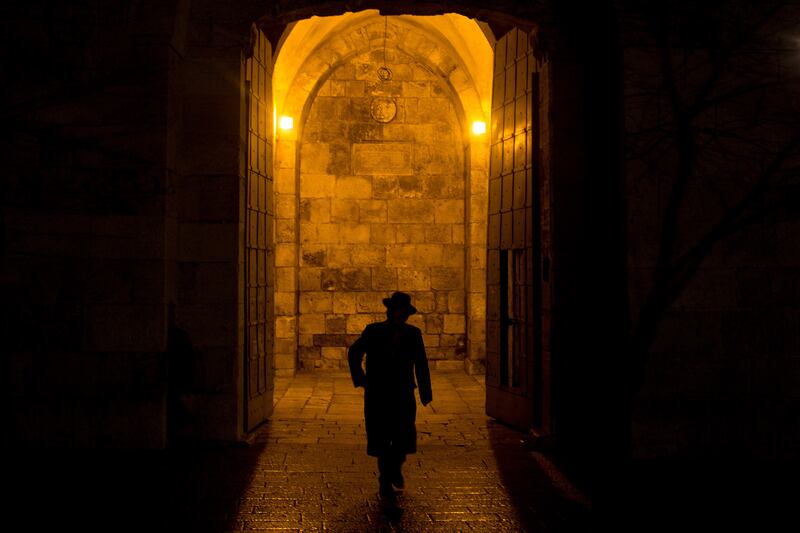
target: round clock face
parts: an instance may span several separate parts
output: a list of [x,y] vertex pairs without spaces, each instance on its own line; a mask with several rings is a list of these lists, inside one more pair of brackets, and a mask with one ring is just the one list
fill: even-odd
[[372,118],[376,121],[382,123],[387,123],[394,119],[397,111],[397,106],[393,99],[389,98],[384,98],[374,98],[370,105],[370,113]]

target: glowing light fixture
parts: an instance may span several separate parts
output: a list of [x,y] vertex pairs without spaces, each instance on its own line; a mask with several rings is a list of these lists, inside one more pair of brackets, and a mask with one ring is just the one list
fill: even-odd
[[281,116],[279,120],[279,125],[280,129],[285,130],[289,130],[293,129],[293,118],[288,116]]
[[478,135],[482,135],[486,133],[486,123],[482,121],[474,121],[472,124],[472,130],[473,134]]

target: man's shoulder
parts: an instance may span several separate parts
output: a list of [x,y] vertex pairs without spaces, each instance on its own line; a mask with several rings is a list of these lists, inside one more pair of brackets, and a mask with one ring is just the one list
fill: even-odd
[[407,324],[406,325],[409,330],[411,334],[417,335],[417,334],[421,335],[421,329],[413,325]]

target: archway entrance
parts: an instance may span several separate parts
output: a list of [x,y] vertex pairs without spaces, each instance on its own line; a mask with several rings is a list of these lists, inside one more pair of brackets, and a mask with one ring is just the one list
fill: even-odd
[[[272,365],[247,367],[287,377],[299,370],[345,370],[347,348],[369,322],[383,319],[382,299],[396,289],[411,293],[419,312],[411,321],[423,331],[432,369],[487,373],[487,413],[521,427],[536,426],[549,432],[547,360],[541,340],[541,292],[537,286],[541,239],[540,182],[537,162],[539,109],[538,70],[529,34],[515,29],[497,41],[487,26],[459,15],[382,17],[376,10],[302,20],[287,27],[279,43],[274,64],[259,74],[250,91],[264,91],[264,80],[272,82],[272,142],[263,142],[251,127],[249,158],[260,165],[262,149],[272,176],[263,226],[274,244],[273,264],[266,266],[267,307],[273,312],[274,328]],[[248,306],[248,332],[262,316]],[[261,308],[260,286],[246,298]],[[266,41],[260,30],[254,29],[256,42]],[[263,116],[270,106],[255,103]],[[246,426],[258,424],[255,413]]]

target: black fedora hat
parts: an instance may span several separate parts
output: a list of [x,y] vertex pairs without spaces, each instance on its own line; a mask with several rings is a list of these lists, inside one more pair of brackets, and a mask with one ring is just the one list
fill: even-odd
[[389,309],[393,309],[399,307],[406,307],[409,315],[416,314],[417,310],[411,303],[411,296],[405,293],[397,291],[393,293],[390,298],[385,298],[382,300],[384,305]]

